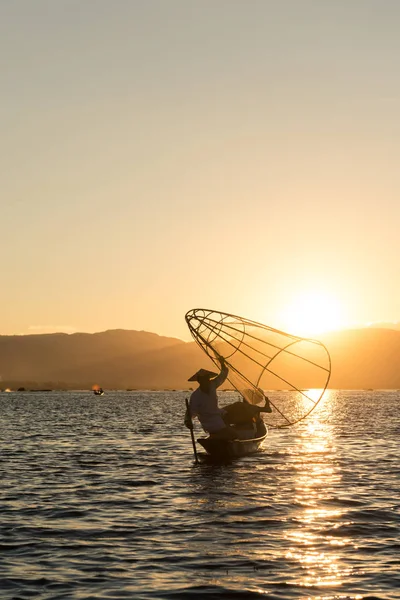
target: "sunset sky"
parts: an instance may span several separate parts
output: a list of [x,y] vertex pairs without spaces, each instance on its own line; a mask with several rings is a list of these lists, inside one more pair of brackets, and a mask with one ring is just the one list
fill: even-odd
[[64,331],[97,331],[113,328],[143,329],[187,339],[184,315],[188,309],[203,306],[263,321],[269,325],[311,334],[320,329],[400,319],[400,3],[396,0],[34,0],[0,1],[1,100],[0,105],[2,291],[0,298],[0,334]]

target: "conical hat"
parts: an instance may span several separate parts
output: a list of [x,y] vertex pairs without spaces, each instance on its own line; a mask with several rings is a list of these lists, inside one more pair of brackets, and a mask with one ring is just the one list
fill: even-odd
[[198,378],[203,378],[207,377],[210,379],[217,376],[218,374],[205,369],[201,369],[198,371],[187,380],[190,381],[198,381]]

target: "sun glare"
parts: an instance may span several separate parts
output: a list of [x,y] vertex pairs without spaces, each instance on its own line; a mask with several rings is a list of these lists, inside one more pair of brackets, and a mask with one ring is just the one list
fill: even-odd
[[310,290],[294,297],[293,301],[282,311],[282,322],[286,331],[293,334],[306,337],[311,337],[332,330],[338,329],[343,326],[343,318],[342,309],[337,299],[329,294],[320,291]]

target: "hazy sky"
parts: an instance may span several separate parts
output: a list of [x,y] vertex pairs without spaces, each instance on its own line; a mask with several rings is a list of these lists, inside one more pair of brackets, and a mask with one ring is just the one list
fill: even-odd
[[343,323],[400,320],[400,1],[391,0],[0,0],[1,101],[0,106],[2,289],[0,299],[0,333],[28,333],[57,330],[97,331],[112,328],[144,329],[170,335],[187,336],[183,316],[188,309],[203,306],[240,314],[279,327],[286,325],[282,315],[300,296],[314,289],[339,306]]

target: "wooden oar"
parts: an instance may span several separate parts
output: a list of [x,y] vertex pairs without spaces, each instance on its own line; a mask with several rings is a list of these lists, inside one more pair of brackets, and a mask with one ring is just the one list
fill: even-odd
[[194,436],[193,425],[190,409],[189,402],[190,401],[186,398],[185,400],[188,418],[190,423],[189,429],[190,429],[192,443],[195,460],[195,463],[198,464],[199,462],[196,447]]

